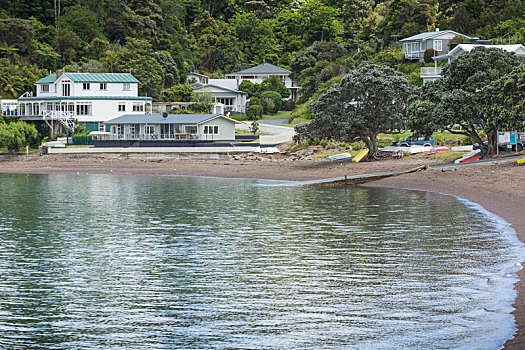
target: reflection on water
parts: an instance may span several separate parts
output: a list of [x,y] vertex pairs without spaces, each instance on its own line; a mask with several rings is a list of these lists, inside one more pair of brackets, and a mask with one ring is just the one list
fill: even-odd
[[20,349],[35,348],[244,348],[419,348],[498,348],[513,332],[513,319],[510,315],[514,277],[508,277],[523,250],[505,225],[454,198],[425,192],[355,188],[306,188],[259,186],[263,182],[209,179],[91,175],[87,176],[48,176],[0,175],[0,348]]

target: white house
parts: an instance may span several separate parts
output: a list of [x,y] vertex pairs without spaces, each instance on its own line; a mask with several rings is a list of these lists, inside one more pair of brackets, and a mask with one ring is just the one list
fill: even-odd
[[434,57],[435,65],[434,67],[421,67],[421,77],[424,83],[438,79],[442,77],[442,67],[437,67],[437,63],[440,61],[447,60],[449,64],[454,60],[463,54],[471,51],[475,48],[478,47],[495,48],[514,53],[520,57],[525,57],[525,48],[522,44],[508,45],[495,45],[473,44],[459,44],[446,54]]
[[402,49],[406,59],[413,60],[417,60],[421,62],[424,60],[424,51],[430,48],[438,52],[438,55],[442,55],[449,52],[449,42],[456,36],[460,36],[467,40],[471,40],[478,39],[450,30],[443,30],[435,29],[437,31],[421,33],[398,41],[402,44]]
[[18,110],[21,120],[42,120],[51,125],[62,124],[67,128],[71,129],[74,118],[85,125],[87,131],[96,131],[104,129],[103,122],[125,114],[142,114],[147,111],[151,111],[151,104],[152,98],[138,96],[138,89],[139,81],[132,75],[128,73],[71,73],[58,71],[36,82],[36,96],[27,93],[18,99]]
[[224,108],[225,112],[230,112],[245,113],[246,109],[247,93],[242,91],[238,90],[238,86],[236,81],[225,79],[209,79],[209,84],[202,85],[198,84],[194,85],[194,92],[209,93],[214,98],[214,102],[224,104]]
[[164,114],[144,114],[124,115],[105,122],[104,124],[110,126],[110,131],[109,140],[136,141],[144,140],[153,141],[157,140],[162,141],[194,140],[197,141],[235,141],[235,125],[239,122],[222,114]]
[[291,76],[291,71],[274,65],[269,63],[263,63],[263,64],[240,71],[233,73],[225,75],[227,79],[237,80],[239,85],[244,80],[248,80],[254,83],[261,83],[263,80],[272,76],[277,76],[283,81],[285,85],[290,91],[292,100],[295,101],[297,100],[299,87],[295,81]]

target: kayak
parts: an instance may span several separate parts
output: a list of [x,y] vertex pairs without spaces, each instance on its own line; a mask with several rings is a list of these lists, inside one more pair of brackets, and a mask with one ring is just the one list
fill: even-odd
[[352,161],[357,163],[358,162],[361,160],[368,154],[369,150],[367,149],[363,149],[356,154],[352,160]]

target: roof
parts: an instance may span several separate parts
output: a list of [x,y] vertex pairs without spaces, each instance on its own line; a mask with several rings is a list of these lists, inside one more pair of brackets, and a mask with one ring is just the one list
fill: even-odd
[[192,75],[202,77],[209,78],[209,76],[195,72],[190,72],[186,75]]
[[438,61],[446,59],[450,57],[460,56],[461,52],[468,52],[472,51],[475,47],[495,48],[503,50],[509,52],[513,52],[520,56],[525,56],[525,48],[522,44],[506,45],[496,45],[474,44],[459,44],[447,54],[434,57],[434,60]]
[[146,100],[151,101],[153,97],[133,96],[62,96],[42,97],[38,97],[32,96],[34,97],[21,97],[17,100],[29,101],[36,100],[48,101],[65,100],[131,100],[142,101]]
[[207,87],[213,87],[227,91],[228,91],[240,94],[247,94],[246,92],[239,90],[234,89],[230,89],[230,88],[213,84],[203,84],[205,85],[200,84],[196,84],[195,86],[194,84],[194,90],[198,90],[203,89]]
[[170,114],[165,118],[160,114],[127,114],[104,122],[104,124],[179,124],[200,124],[219,117],[238,123],[238,121],[220,114]]
[[280,75],[288,75],[292,72],[288,70],[274,65],[269,63],[263,63],[263,64],[240,71],[233,73],[225,75],[227,76],[236,75],[253,74],[253,75],[257,74]]
[[[62,74],[72,81],[76,83],[80,82],[107,83],[141,83],[132,74],[128,73],[71,73],[67,72]],[[54,73],[49,75],[42,79],[38,80],[35,84],[45,84],[54,83],[57,79],[56,73]]]
[[470,39],[474,39],[468,36],[451,30],[443,30],[441,31],[435,31],[422,33],[406,38],[399,40],[399,42],[416,41],[420,41],[429,39],[440,35],[452,33],[456,35],[460,35]]

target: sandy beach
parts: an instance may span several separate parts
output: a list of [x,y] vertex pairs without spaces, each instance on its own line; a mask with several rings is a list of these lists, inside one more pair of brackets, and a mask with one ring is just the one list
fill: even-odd
[[[0,155],[0,173],[52,174],[56,173],[87,174],[185,175],[190,176],[215,176],[219,177],[285,180],[293,181],[318,179],[410,169],[424,164],[432,167],[427,170],[379,180],[364,185],[435,191],[458,196],[479,204],[489,211],[503,218],[515,229],[520,240],[525,243],[525,187],[523,183],[524,166],[518,167],[515,161],[480,164],[452,168],[440,169],[431,168],[439,161],[420,157],[410,157],[402,160],[388,159],[374,162],[352,163],[347,161],[331,162],[324,160],[293,160],[289,157],[283,156],[258,155],[233,157],[229,156],[211,157],[206,155],[189,157],[182,155],[143,154],[113,155],[31,155]],[[507,342],[506,349],[525,349],[525,268],[518,273],[520,280],[516,285],[517,295],[514,314],[518,328],[514,338]]]

